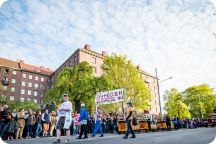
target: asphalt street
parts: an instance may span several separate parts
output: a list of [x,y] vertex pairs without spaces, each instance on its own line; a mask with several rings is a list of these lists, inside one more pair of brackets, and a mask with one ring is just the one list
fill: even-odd
[[[100,138],[96,136],[96,138],[91,138],[83,140],[78,140],[74,137],[71,136],[70,141],[71,139],[71,144],[207,144],[211,142],[215,139],[216,133],[216,128],[199,128],[197,129],[184,129],[176,131],[156,132],[146,133],[142,133],[135,135],[138,137],[135,139],[130,139],[130,138],[126,140],[122,139],[123,135],[120,135],[108,134],[104,136],[106,137]],[[47,137],[49,138],[31,139],[16,140],[10,141],[6,141],[7,143],[12,144],[50,144],[56,139],[53,137]],[[65,138],[67,137],[62,137],[62,142],[67,139]]]

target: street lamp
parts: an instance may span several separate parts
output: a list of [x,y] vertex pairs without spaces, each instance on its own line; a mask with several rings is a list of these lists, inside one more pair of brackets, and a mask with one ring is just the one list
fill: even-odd
[[156,76],[157,80],[158,94],[159,98],[160,110],[160,115],[162,115],[162,109],[161,104],[160,91],[159,83],[172,79],[174,77],[171,77],[164,79],[160,81],[159,80],[157,72],[157,68],[155,68]]

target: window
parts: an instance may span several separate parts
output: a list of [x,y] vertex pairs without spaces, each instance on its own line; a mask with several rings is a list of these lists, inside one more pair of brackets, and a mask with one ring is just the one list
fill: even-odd
[[94,57],[92,57],[92,63],[96,64],[96,58]]
[[16,83],[16,79],[12,79],[11,82],[12,83]]
[[39,104],[43,104],[43,101],[41,100],[39,100]]
[[10,101],[14,101],[14,96],[10,96]]
[[72,66],[72,64],[70,60],[69,62],[69,66]]
[[76,63],[77,59],[77,58],[78,57],[74,56],[74,63]]
[[41,97],[43,97],[43,94],[41,94]]
[[2,84],[5,85],[9,85],[9,79],[6,77],[4,77],[2,81]]
[[32,79],[32,75],[29,75],[29,79]]
[[155,99],[155,104],[157,104],[157,101]]
[[34,91],[34,96],[37,96],[38,95],[37,91]]
[[40,88],[43,89],[43,85],[41,84],[40,83]]
[[16,71],[12,71],[12,74],[15,75],[16,75]]
[[24,72],[22,76],[24,77],[22,78],[26,78],[26,74]]
[[21,91],[21,94],[25,94],[25,90],[23,88]]
[[42,76],[41,79],[42,83],[44,80],[44,78]]
[[32,83],[28,83],[28,87],[32,87]]
[[9,73],[9,69],[6,68],[5,71],[6,75],[7,74]]
[[35,80],[38,80],[38,76],[35,76]]
[[22,86],[25,86],[25,82],[23,80],[22,82]]
[[11,92],[15,92],[15,88],[13,87],[11,87]]
[[23,102],[24,102],[25,99],[24,98],[20,98],[20,101]]
[[37,103],[37,99],[33,99],[34,102]]
[[38,84],[36,82],[34,85],[35,88],[38,88]]
[[31,99],[29,98],[27,98],[27,101],[31,101]]
[[31,95],[31,91],[29,89],[28,91],[28,95]]

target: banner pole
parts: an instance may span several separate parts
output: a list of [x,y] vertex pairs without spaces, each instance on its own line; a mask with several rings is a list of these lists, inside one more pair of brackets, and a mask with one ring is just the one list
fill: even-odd
[[123,96],[122,107],[122,111],[125,118],[124,104],[125,96],[125,89],[123,89]]

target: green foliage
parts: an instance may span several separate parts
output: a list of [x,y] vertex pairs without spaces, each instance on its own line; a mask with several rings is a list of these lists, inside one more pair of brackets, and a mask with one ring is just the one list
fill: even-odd
[[92,68],[87,62],[84,62],[80,63],[74,67],[66,67],[61,71],[57,77],[57,79],[55,82],[54,87],[53,89],[48,91],[46,97],[46,102],[48,102],[54,99],[56,101],[57,105],[59,104],[61,100],[61,96],[64,92],[69,94],[69,98],[73,103],[75,107],[75,111],[79,111],[81,103],[83,102],[86,104],[87,110],[88,108],[91,112],[94,108],[94,102],[96,93],[100,91],[104,91],[108,90],[112,88],[109,83],[108,79],[102,76],[103,77],[94,77],[93,74]]
[[133,64],[129,59],[128,61],[126,56],[117,55],[113,53],[110,57],[106,57],[103,64],[104,76],[110,81],[111,85],[113,85],[117,88],[123,88],[126,90],[126,94],[125,101],[131,101],[136,108],[141,109],[147,108],[150,100],[151,94],[150,96],[150,91],[146,86],[144,82],[144,80],[140,72]]
[[39,104],[37,104],[32,101],[25,102],[17,101],[9,101],[7,104],[12,111],[15,107],[18,111],[20,108],[28,109],[26,110],[31,109],[34,111],[36,111],[40,109],[41,108],[37,105]]
[[189,87],[182,92],[178,92],[178,90],[176,89],[171,89],[170,91],[166,91],[164,95],[164,100],[166,101],[165,106],[166,109],[168,113],[172,116],[176,115],[182,117],[188,117],[190,112],[190,116],[204,118],[208,116],[209,114],[213,112],[213,111],[216,107],[216,94],[213,93],[213,88],[210,88],[210,86],[206,84],[201,84],[201,85]]
[[189,109],[195,118],[196,117],[203,117],[201,116],[207,117],[210,113],[214,112],[213,111],[216,107],[216,94],[213,93],[213,88],[210,88],[210,86],[206,84],[202,84],[197,86],[192,86],[188,88],[182,93],[183,99],[184,102],[188,105]]
[[181,93],[177,91],[179,90],[173,88],[169,91],[167,91],[169,90],[165,91],[164,98],[165,102],[166,100],[165,107],[168,113],[171,117],[174,117],[175,115],[179,117],[186,117],[190,118],[191,116],[189,110],[187,106],[182,100]]

